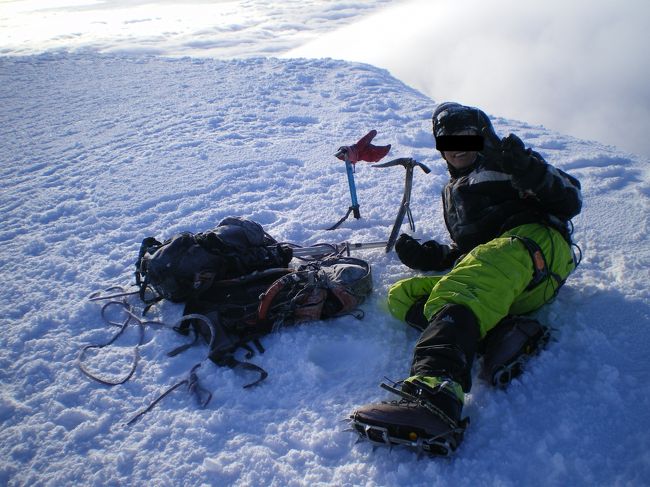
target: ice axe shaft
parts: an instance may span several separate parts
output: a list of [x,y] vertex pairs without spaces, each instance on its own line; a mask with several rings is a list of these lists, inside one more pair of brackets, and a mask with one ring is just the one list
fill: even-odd
[[352,163],[348,157],[344,147],[341,147],[335,155],[338,158],[345,157],[345,164],[348,184],[352,203],[345,215],[333,225],[326,230],[334,230],[344,222],[350,215],[352,213],[355,219],[360,219],[360,210],[357,197],[356,186],[354,176],[354,168]]
[[351,210],[353,211],[353,215],[355,219],[360,219],[360,213],[356,190],[355,180],[354,179],[354,171],[353,166],[349,159],[346,158],[345,162],[347,178],[351,197]]
[[387,243],[385,249],[386,253],[391,251],[396,241],[405,216],[407,216],[411,231],[415,231],[415,225],[410,207],[410,202],[412,187],[414,167],[419,167],[427,174],[432,171],[425,165],[418,162],[411,158],[399,158],[380,164],[376,164],[371,167],[384,168],[402,165],[406,170],[404,192],[400,207]]
[[358,250],[380,248],[384,248],[388,243],[384,241],[378,242],[352,243],[349,242],[335,243],[332,244],[328,243],[318,244],[308,247],[298,247],[292,248],[293,256],[299,258],[306,258],[308,257],[315,258],[333,254],[346,253],[344,254],[349,255],[351,250]]

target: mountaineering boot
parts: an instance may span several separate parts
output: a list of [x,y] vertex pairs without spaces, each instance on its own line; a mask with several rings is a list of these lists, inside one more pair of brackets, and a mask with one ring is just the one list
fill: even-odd
[[480,377],[498,387],[506,387],[511,381],[522,373],[526,362],[533,356],[537,354],[546,346],[550,339],[550,328],[540,324],[537,320],[521,316],[507,316],[486,334],[481,345],[483,349],[483,364]]
[[434,456],[447,456],[457,449],[462,440],[468,419],[461,420],[461,413],[464,395],[461,386],[452,380],[441,377],[432,377],[414,376],[394,385],[382,384],[382,387],[400,396],[400,401],[375,403],[363,406],[354,411],[350,417],[351,425],[361,438],[378,445],[403,445]]
[[409,379],[393,385],[382,384],[382,387],[402,397],[399,401],[369,404],[354,411],[350,418],[352,427],[362,438],[381,445],[405,445],[433,455],[447,456],[457,449],[463,438],[468,419],[461,419],[464,394],[471,389],[471,368],[480,337],[480,331],[475,315],[468,307],[451,303],[444,306],[427,322],[421,312],[409,317],[411,324],[423,330],[415,346]]

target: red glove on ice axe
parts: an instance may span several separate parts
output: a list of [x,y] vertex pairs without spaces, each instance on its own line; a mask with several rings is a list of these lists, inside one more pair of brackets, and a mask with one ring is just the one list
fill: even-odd
[[348,161],[354,164],[354,163],[362,161],[369,162],[377,162],[387,155],[392,145],[380,146],[376,146],[370,143],[377,134],[377,130],[372,130],[356,143],[350,146],[341,146],[335,156],[341,160]]

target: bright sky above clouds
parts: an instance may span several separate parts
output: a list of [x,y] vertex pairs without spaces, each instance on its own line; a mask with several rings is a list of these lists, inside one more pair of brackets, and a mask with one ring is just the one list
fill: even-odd
[[0,2],[0,55],[31,54],[51,49],[95,49],[103,52],[124,51],[176,56],[183,55],[224,58],[264,56],[329,57],[370,63],[387,69],[395,76],[438,101],[452,100],[477,105],[494,115],[523,120],[578,137],[598,140],[646,156],[650,155],[650,59],[645,50],[650,41],[650,4],[642,0],[614,2],[606,0],[543,1],[481,0],[387,0],[349,2],[312,0],[272,2],[260,0],[217,1],[133,0],[14,0]]

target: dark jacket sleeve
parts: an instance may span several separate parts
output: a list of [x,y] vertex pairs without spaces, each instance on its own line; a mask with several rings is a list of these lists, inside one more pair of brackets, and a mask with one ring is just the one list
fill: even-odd
[[513,175],[512,185],[520,191],[521,197],[534,197],[545,210],[563,220],[568,220],[580,213],[582,205],[581,187],[579,181],[575,178],[547,163],[539,153],[533,151],[530,155],[530,163],[526,172],[520,175]]

